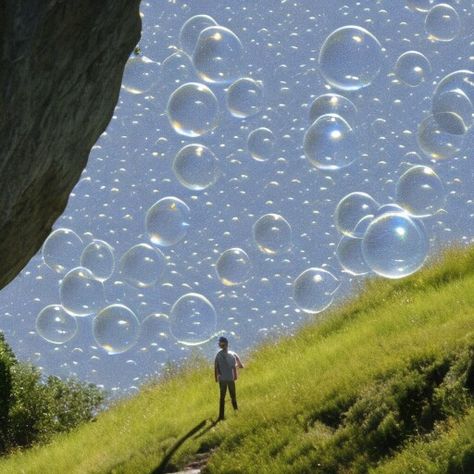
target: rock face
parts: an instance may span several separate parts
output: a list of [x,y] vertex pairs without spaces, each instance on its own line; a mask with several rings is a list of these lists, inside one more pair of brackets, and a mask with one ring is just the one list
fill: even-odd
[[0,289],[12,280],[38,250],[49,233],[54,222],[64,210],[70,193],[86,164],[90,150],[110,120],[118,97],[124,65],[140,36],[139,0],[0,0],[0,280]]

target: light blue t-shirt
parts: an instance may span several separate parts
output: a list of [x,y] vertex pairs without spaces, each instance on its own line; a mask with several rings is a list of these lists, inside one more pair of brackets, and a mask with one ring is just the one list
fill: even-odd
[[217,371],[219,375],[219,381],[233,381],[235,378],[235,368],[237,364],[236,354],[232,351],[228,351],[220,350],[216,355],[215,362],[217,367]]

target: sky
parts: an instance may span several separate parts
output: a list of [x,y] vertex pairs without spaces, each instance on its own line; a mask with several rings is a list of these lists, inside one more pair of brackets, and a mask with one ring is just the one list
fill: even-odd
[[[412,273],[437,256],[445,245],[473,243],[474,231],[472,147],[474,31],[473,7],[471,1],[377,0],[351,2],[335,0],[274,1],[202,0],[191,2],[141,1],[142,38],[125,71],[120,97],[112,121],[91,152],[89,162],[53,229],[58,230],[9,286],[0,291],[0,327],[20,359],[35,364],[47,375],[74,376],[103,386],[117,397],[135,391],[151,376],[160,375],[168,362],[177,363],[198,354],[211,359],[216,352],[216,338],[223,333],[231,340],[231,348],[244,355],[265,338],[292,334],[304,321],[325,317],[329,308],[360,289],[365,277],[399,278]],[[196,14],[210,17],[186,24]]]

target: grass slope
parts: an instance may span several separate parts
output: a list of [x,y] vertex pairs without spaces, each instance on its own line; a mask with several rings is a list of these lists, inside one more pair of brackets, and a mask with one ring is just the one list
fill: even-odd
[[474,248],[449,251],[441,261],[408,278],[398,281],[376,280],[370,281],[358,297],[333,310],[323,322],[310,322],[294,336],[265,345],[253,353],[238,381],[238,396],[241,408],[237,415],[231,413],[225,422],[201,430],[184,440],[183,436],[201,421],[216,416],[217,390],[209,367],[196,367],[158,385],[146,387],[135,397],[123,401],[99,416],[98,420],[66,435],[60,435],[50,444],[14,454],[0,461],[0,473],[152,473],[176,442],[185,441],[170,459],[169,467],[183,466],[199,452],[213,450],[205,473],[333,473],[338,472],[417,473],[474,472]]

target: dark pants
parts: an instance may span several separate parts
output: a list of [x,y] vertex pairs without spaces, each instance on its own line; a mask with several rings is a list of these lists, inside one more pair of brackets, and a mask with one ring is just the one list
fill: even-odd
[[225,403],[225,399],[227,388],[228,388],[234,410],[238,409],[236,397],[235,382],[233,381],[219,381],[220,391],[219,415],[219,418],[222,419],[224,418]]

